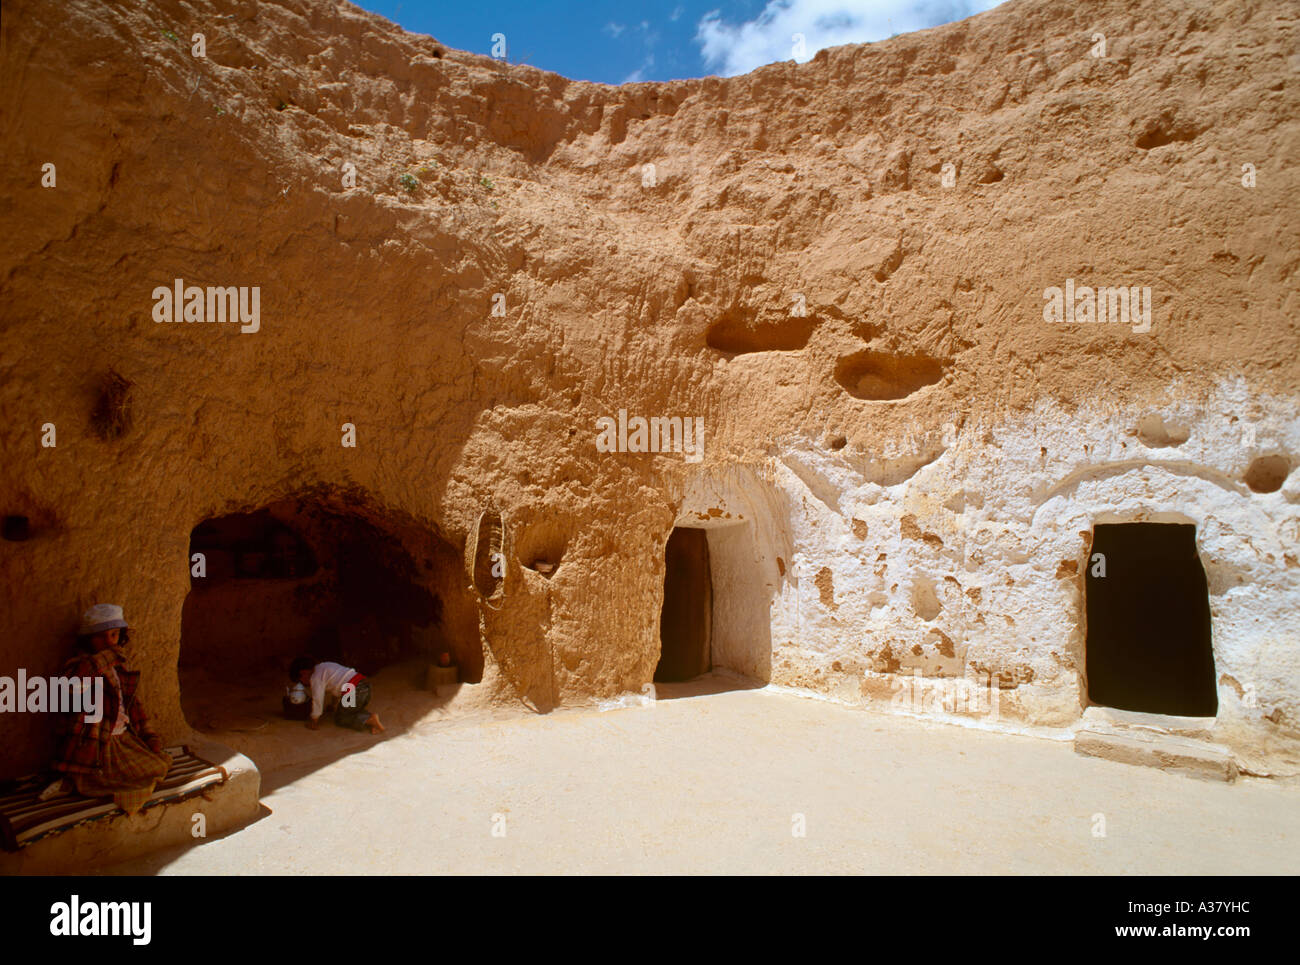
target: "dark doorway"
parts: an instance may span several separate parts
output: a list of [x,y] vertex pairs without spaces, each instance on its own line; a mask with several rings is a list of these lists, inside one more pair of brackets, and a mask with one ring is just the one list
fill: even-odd
[[1181,716],[1210,717],[1218,713],[1206,577],[1196,550],[1195,525],[1128,523],[1096,525],[1087,568],[1086,583],[1087,638],[1086,665],[1089,698],[1095,703],[1126,710]]
[[671,534],[665,550],[666,564],[663,608],[661,614],[661,656],[653,678],[657,682],[678,682],[690,680],[711,670],[712,590],[707,530],[695,528],[675,528]]

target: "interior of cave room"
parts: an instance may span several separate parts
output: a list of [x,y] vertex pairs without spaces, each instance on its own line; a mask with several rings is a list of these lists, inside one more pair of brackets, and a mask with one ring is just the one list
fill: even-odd
[[480,682],[484,667],[473,602],[465,598],[460,554],[437,534],[410,521],[396,521],[356,502],[314,497],[284,499],[250,512],[238,512],[206,518],[193,529],[190,540],[191,587],[183,607],[179,668],[182,709],[191,726],[208,733],[264,731],[271,721],[284,719],[282,707],[290,664],[298,655],[342,663],[371,678],[382,671],[385,706],[403,703],[415,714],[437,703],[437,696],[425,688],[427,668],[434,662],[455,664],[460,683]]

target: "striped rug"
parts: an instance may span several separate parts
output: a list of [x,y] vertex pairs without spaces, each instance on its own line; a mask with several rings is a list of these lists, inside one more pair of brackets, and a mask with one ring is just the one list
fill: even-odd
[[[39,799],[40,794],[57,775],[41,774],[4,782],[0,786],[0,842],[7,851],[16,851],[44,837],[62,832],[83,824],[124,813],[109,799],[91,799],[80,796],[74,791],[61,791],[45,801]],[[196,756],[185,745],[167,748],[173,759],[173,763],[165,778],[159,782],[142,810],[190,798],[226,781],[228,776],[223,768]]]

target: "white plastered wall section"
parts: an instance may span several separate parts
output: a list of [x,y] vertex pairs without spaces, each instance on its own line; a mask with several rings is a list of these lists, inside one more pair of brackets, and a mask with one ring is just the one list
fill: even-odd
[[[1276,767],[1266,759],[1295,757],[1295,747],[1288,751],[1274,724],[1276,720],[1300,721],[1300,627],[1300,568],[1285,559],[1297,556],[1296,537],[1286,535],[1287,522],[1294,519],[1284,493],[1255,494],[1229,478],[1198,477],[1174,467],[1099,467],[1044,503],[1035,517],[1034,532],[1049,544],[1053,533],[1068,533],[1100,523],[1139,522],[1195,524],[1198,554],[1207,576],[1218,707],[1212,734],[1250,770],[1268,771]],[[1072,587],[1064,606],[1075,622],[1071,650],[1082,653],[1086,631],[1084,600],[1079,587]],[[1080,574],[1088,560],[1079,557]]]
[[[1001,718],[973,723],[1005,729],[1054,729],[1065,734],[1079,724],[1086,700],[1084,572],[1094,524],[1137,521],[1193,523],[1208,583],[1220,708],[1212,736],[1232,749],[1246,766],[1281,772],[1300,759],[1295,741],[1300,714],[1300,474],[1294,470],[1278,493],[1253,493],[1243,480],[1253,459],[1277,452],[1295,464],[1300,448],[1300,404],[1292,397],[1263,397],[1236,381],[1196,395],[1172,385],[1158,403],[1108,402],[1069,410],[1044,402],[1031,416],[916,433],[914,471],[899,456],[826,449],[807,441],[782,444],[769,464],[754,469],[703,467],[689,481],[677,525],[738,528],[710,541],[715,577],[715,637],[735,669],[748,668],[743,648],[761,646],[762,634],[749,630],[755,613],[768,613],[772,674],[765,678],[863,704],[863,675],[889,681],[918,672],[928,679],[1002,674]],[[1136,432],[1155,412],[1169,426],[1185,427],[1186,438],[1164,444]],[[755,594],[745,572],[761,575],[762,591]],[[877,686],[872,708],[891,710]],[[731,513],[732,519],[709,517],[711,509]]]
[[[1207,578],[1218,703],[1212,737],[1229,748],[1245,768],[1259,772],[1300,772],[1300,748],[1296,740],[1300,719],[1300,558],[1300,473],[1293,472],[1278,492],[1254,493],[1243,480],[1254,458],[1285,453],[1294,467],[1300,448],[1300,422],[1296,399],[1249,394],[1240,383],[1225,383],[1205,399],[1171,404],[1160,410],[1166,422],[1180,424],[1188,439],[1175,445],[1152,445],[1126,431],[1151,411],[1133,409],[1106,420],[1103,413],[1084,413],[1070,423],[1082,439],[1126,442],[1092,447],[1091,462],[1077,464],[1034,497],[1028,537],[1045,564],[1034,580],[1052,604],[1032,621],[1045,639],[1075,655],[1082,676],[1086,631],[1083,577],[1088,548],[1078,536],[1097,524],[1131,522],[1195,524],[1198,551]],[[1053,594],[1049,566],[1076,558],[1079,578],[1059,581]],[[1051,420],[1058,434],[1068,427]]]

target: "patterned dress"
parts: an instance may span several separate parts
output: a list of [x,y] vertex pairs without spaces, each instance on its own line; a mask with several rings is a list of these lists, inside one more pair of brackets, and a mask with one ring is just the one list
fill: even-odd
[[151,728],[136,695],[139,673],[128,669],[118,654],[111,649],[94,653],[80,653],[66,664],[64,674],[93,684],[92,678],[103,678],[104,705],[96,722],[88,721],[86,714],[69,714],[60,726],[54,768],[73,781],[79,794],[93,798],[110,796],[127,815],[137,813],[152,794],[156,782],[165,776],[171,765],[171,757],[164,751],[154,751],[149,744],[161,745],[161,739]]

